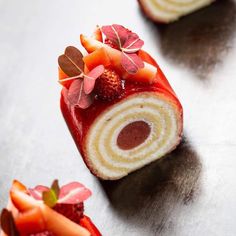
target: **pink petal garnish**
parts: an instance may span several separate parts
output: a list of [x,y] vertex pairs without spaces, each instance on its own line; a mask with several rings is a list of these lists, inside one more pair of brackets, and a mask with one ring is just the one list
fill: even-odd
[[68,99],[69,101],[72,106],[78,106],[83,109],[85,109],[89,107],[92,103],[93,102],[92,97],[86,94],[85,95],[84,88],[84,83],[83,79],[77,79],[73,81],[69,89],[68,94]]
[[129,33],[128,37],[123,46],[122,47],[123,52],[130,53],[134,53],[140,50],[144,44],[144,41],[140,39],[138,35],[134,33]]
[[30,195],[37,200],[42,200],[42,194],[44,191],[48,191],[49,189],[48,187],[40,185],[39,185],[34,188],[29,188],[28,190]]
[[84,90],[85,94],[89,94],[93,91],[96,79],[103,74],[103,73],[105,69],[103,65],[100,65],[91,70],[88,74],[84,76]]
[[85,200],[91,196],[91,191],[85,187],[85,186],[78,182],[73,182],[71,183],[70,183],[61,187],[59,197],[58,203],[74,204],[85,201]]
[[114,25],[108,26],[103,26],[102,28],[102,32],[106,35],[107,39],[111,40],[113,44],[114,44],[119,47],[119,48],[122,52],[121,63],[124,68],[128,73],[133,74],[137,72],[139,68],[143,68],[144,64],[141,58],[139,58],[137,54],[134,54],[137,52],[141,49],[144,43],[144,41],[139,38],[139,36],[131,31],[120,25],[112,24]]
[[142,60],[137,54],[133,53],[132,54],[122,53],[121,62],[122,65],[127,72],[131,74],[135,74],[138,70],[139,69],[144,67],[144,62]]
[[120,48],[121,48],[127,39],[128,37],[129,30],[122,26],[121,25],[113,24],[114,25],[104,26],[102,27],[102,31],[108,39],[112,41],[112,42]]

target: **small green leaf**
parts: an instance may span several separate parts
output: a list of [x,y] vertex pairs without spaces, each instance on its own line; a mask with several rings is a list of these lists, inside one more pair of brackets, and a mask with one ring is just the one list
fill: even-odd
[[43,192],[42,195],[43,200],[45,204],[52,208],[53,207],[56,205],[57,201],[57,197],[54,191],[55,190],[49,189],[51,190],[45,191]]
[[56,180],[58,179],[54,180],[51,186],[51,190],[53,190],[55,195],[57,199],[59,198],[60,190],[59,183],[58,185],[58,180]]
[[53,207],[55,206],[58,200],[60,192],[60,189],[57,178],[56,180],[54,180],[52,184],[50,189],[48,191],[44,191],[42,194],[42,198],[45,204],[52,208]]
[[1,227],[5,234],[7,234],[9,236],[19,236],[19,234],[16,227],[12,213],[8,210],[7,209],[3,209],[1,213],[0,222]]

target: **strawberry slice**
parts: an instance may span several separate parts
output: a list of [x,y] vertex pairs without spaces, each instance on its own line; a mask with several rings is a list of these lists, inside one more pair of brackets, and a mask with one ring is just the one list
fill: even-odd
[[99,42],[103,42],[102,32],[101,31],[100,27],[97,25],[93,33],[92,37],[96,40],[101,41]]
[[[33,228],[34,232],[30,232],[32,233],[41,232],[43,228],[43,230],[47,230],[58,236],[73,235],[84,236],[88,236],[91,234],[86,229],[75,223],[70,220],[62,215],[58,213],[41,202],[34,199],[25,193],[15,189],[13,189],[10,193],[11,200],[15,206],[20,212],[26,214],[21,216],[20,221],[16,221],[16,225],[21,229],[25,229],[24,225],[30,224],[34,224],[35,227]],[[41,219],[43,220],[39,223],[36,223]],[[38,210],[33,211],[36,207]],[[37,215],[43,217],[38,218]],[[27,231],[23,233],[28,233]]]
[[100,65],[104,65],[102,66],[107,67],[111,65],[111,62],[109,57],[107,53],[105,48],[102,47],[85,56],[84,56],[83,60],[85,63],[86,67],[90,70],[91,70],[96,67]]
[[80,37],[81,43],[88,53],[91,53],[96,50],[100,48],[105,48],[108,55],[111,61],[112,66],[120,73],[123,79],[132,80],[138,82],[142,82],[151,83],[155,82],[156,77],[157,69],[156,67],[150,64],[145,62],[144,64],[144,68],[139,69],[137,73],[133,74],[130,74],[125,71],[121,64],[121,51],[120,51],[98,41],[92,38],[87,37],[83,35],[80,35]]
[[25,186],[20,182],[17,180],[13,180],[13,181],[12,185],[11,190],[18,190],[23,192],[27,192],[27,190],[26,186]]
[[43,203],[38,201],[37,201],[28,195],[24,192],[14,189],[13,188],[10,192],[10,199],[15,207],[16,207],[19,212],[24,212],[28,210],[30,210],[36,207],[41,207],[39,206]]
[[46,228],[45,222],[43,218],[42,212],[39,206],[19,214],[17,218],[16,217],[15,222],[17,226],[17,228],[21,234],[30,234],[39,232],[43,232]]
[[94,224],[93,223],[89,217],[84,215],[84,216],[85,217],[81,218],[80,223],[80,225],[86,228],[91,234],[91,236],[101,236],[101,234]]

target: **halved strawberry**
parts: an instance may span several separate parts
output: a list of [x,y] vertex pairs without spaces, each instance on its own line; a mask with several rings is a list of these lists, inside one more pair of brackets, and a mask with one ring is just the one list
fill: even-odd
[[42,212],[40,208],[41,207],[36,207],[29,210],[19,214],[17,218],[16,217],[15,222],[17,226],[17,228],[21,234],[31,234],[35,232],[41,232],[45,231],[46,227],[45,222],[43,218]]
[[12,189],[10,192],[10,199],[15,207],[16,207],[19,212],[25,212],[25,211],[33,209],[33,208],[38,207],[42,204],[41,202],[37,201],[28,195],[24,192],[18,190]]
[[101,42],[103,41],[102,33],[100,27],[97,25],[93,33],[92,37],[97,40]]
[[11,190],[18,190],[23,192],[27,192],[27,190],[26,186],[25,186],[20,182],[17,180],[13,180],[13,181],[12,185]]
[[96,67],[100,65],[104,65],[102,66],[107,67],[111,65],[111,62],[109,57],[107,53],[105,48],[102,47],[85,56],[84,56],[83,60],[86,66],[89,70],[91,70]]
[[84,215],[84,216],[80,221],[80,225],[86,228],[91,234],[91,236],[101,236],[101,233],[99,231],[88,216]]
[[138,70],[138,72],[134,74],[130,74],[125,71],[121,64],[121,51],[120,51],[100,42],[92,38],[87,37],[83,35],[80,35],[80,37],[81,43],[88,53],[90,53],[100,48],[104,47],[110,59],[112,65],[117,72],[121,75],[123,79],[132,80],[136,82],[142,82],[151,83],[155,82],[156,78],[157,68],[154,66],[148,63],[144,62],[144,68]]

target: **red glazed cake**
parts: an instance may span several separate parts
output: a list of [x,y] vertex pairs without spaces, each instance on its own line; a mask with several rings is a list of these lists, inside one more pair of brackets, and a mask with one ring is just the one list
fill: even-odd
[[81,36],[81,43],[88,53],[84,56],[79,50],[71,46],[66,48],[65,53],[59,57],[59,81],[63,86],[61,97],[61,110],[71,133],[83,159],[87,166],[94,175],[102,179],[111,180],[119,179],[136,170],[162,157],[174,149],[180,143],[183,125],[183,114],[182,107],[175,93],[156,62],[148,53],[141,49],[144,43],[136,34],[120,25],[111,25],[97,28],[91,37]]
[[59,188],[58,182],[56,179],[50,188],[45,186],[39,185],[32,189],[26,188],[23,184],[16,180],[14,180],[10,192],[9,202],[7,208],[2,210],[0,219],[1,225],[0,235],[3,236],[73,236],[101,236],[101,234],[92,222],[89,217],[84,214],[84,201],[91,195],[91,191],[81,184],[82,183],[74,182],[70,183]]

